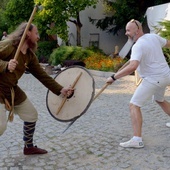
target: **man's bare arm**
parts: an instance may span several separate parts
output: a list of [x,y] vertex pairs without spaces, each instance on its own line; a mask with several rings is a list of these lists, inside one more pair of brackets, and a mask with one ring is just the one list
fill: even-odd
[[165,46],[164,47],[170,48],[170,40],[167,40],[167,42]]
[[129,59],[121,68],[120,67],[118,71],[120,71],[128,65],[129,65],[130,61]]

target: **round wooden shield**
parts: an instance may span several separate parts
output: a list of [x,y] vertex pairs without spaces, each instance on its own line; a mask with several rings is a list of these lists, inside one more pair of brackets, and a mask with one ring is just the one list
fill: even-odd
[[61,121],[65,122],[72,121],[84,114],[89,107],[94,97],[95,89],[95,85],[94,80],[92,76],[89,72],[88,70],[83,67],[79,66],[70,66],[57,74],[55,78],[54,77],[55,81],[62,85],[64,87],[68,87],[70,86],[74,88],[74,92],[72,96],[68,97],[63,97],[62,95],[58,96],[48,90],[47,92],[46,101],[47,106],[48,110],[52,116],[53,117],[58,120]]

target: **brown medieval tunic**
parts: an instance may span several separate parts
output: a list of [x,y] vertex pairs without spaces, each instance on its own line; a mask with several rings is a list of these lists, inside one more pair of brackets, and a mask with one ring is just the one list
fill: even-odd
[[9,60],[14,58],[17,48],[12,45],[12,41],[8,39],[7,39],[3,41],[0,41],[0,102],[3,103],[5,98],[9,101],[10,105],[11,103],[11,90],[9,89],[13,88],[15,92],[15,94],[14,105],[18,105],[26,99],[26,95],[21,88],[17,85],[18,81],[24,73],[26,71],[26,67],[27,67],[29,72],[36,78],[45,86],[50,90],[57,95],[59,95],[60,91],[63,87],[59,84],[51,77],[45,72],[39,63],[39,62],[36,56],[32,51],[28,49],[27,54],[22,54],[24,53],[20,52],[17,60],[18,64],[14,72],[9,72],[7,69],[8,62]]

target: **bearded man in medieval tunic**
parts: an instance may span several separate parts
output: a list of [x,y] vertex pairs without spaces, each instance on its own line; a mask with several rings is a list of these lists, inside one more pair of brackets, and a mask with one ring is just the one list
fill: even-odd
[[[0,42],[0,135],[2,135],[6,129],[8,120],[12,119],[13,114],[12,112],[16,113],[24,122],[23,130],[24,134],[23,141],[24,139],[25,145],[23,151],[24,155],[39,154],[43,154],[47,153],[47,151],[38,147],[33,145],[33,137],[35,129],[36,122],[38,118],[38,114],[36,110],[31,102],[28,98],[23,90],[17,85],[19,80],[26,70],[26,69],[45,86],[56,95],[60,95],[61,94],[65,96],[69,96],[73,93],[73,89],[69,87],[67,89],[58,83],[45,72],[39,63],[37,58],[34,52],[37,48],[37,42],[39,39],[38,29],[35,25],[31,24],[28,30],[17,60],[14,57],[23,34],[26,27],[28,23],[22,23],[15,31],[8,36],[8,38]],[[7,119],[6,110],[12,111]]]

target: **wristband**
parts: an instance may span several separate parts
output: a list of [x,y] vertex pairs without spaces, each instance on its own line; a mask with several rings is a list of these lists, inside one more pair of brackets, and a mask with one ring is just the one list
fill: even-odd
[[114,74],[110,77],[115,81],[117,79],[113,76],[116,74]]

